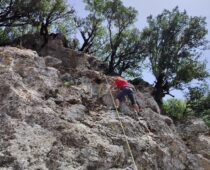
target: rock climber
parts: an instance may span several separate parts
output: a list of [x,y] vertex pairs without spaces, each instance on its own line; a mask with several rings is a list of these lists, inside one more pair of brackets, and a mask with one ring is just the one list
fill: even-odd
[[116,96],[115,99],[115,104],[117,108],[118,109],[119,109],[120,103],[125,96],[127,96],[130,100],[133,106],[134,110],[138,113],[140,112],[140,109],[134,97],[133,92],[132,85],[126,80],[119,76],[116,76],[114,80],[111,85],[110,90],[113,90],[116,86],[119,91]]

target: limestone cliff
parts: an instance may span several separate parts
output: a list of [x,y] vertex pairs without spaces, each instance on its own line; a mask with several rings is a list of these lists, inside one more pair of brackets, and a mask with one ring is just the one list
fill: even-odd
[[[26,49],[20,49],[13,47],[1,47],[0,51],[0,165],[0,169],[5,170],[122,170],[130,170],[134,169],[133,164],[119,121],[123,122],[128,140],[137,166],[139,170],[206,170],[210,169],[209,130],[205,125],[201,123],[203,130],[197,132],[198,126],[190,126],[194,123],[191,123],[187,126],[179,126],[178,131],[173,123],[168,123],[169,118],[158,113],[159,111],[158,107],[154,100],[147,91],[142,89],[143,93],[143,97],[136,96],[142,107],[140,115],[135,115],[127,102],[123,103],[122,110],[119,120],[114,111],[109,108],[113,107],[106,80],[110,81],[113,78],[105,75],[100,71],[106,66],[93,57],[77,53],[68,49],[62,48],[53,49],[54,53],[48,49],[43,52],[41,57],[34,51]],[[190,139],[194,138],[194,144]],[[192,134],[195,129],[196,135]]]

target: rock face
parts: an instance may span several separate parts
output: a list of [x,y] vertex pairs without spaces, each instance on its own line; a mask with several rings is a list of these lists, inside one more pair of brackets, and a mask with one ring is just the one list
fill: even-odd
[[188,147],[196,156],[198,160],[200,165],[205,169],[210,169],[209,163],[210,161],[210,133],[209,129],[205,123],[200,119],[194,119],[196,118],[189,120],[183,124],[179,124],[177,127],[178,131]]
[[[59,34],[52,34],[48,36],[48,43],[43,46],[44,41],[43,37],[38,34],[27,34],[14,41],[13,44],[15,46],[21,46],[25,48],[34,50],[38,52],[39,56],[46,56],[47,63],[46,63],[49,67],[49,64],[58,64],[57,61],[50,59],[49,56],[59,59],[62,64],[63,67],[70,69],[81,68],[98,70],[102,71],[106,71],[108,69],[108,65],[107,64],[103,62],[98,60],[94,57],[81,52],[75,52],[75,51],[65,47],[65,45],[67,42],[66,38],[63,35]],[[57,67],[59,66],[61,65],[57,65]]]
[[[111,110],[112,102],[108,89],[109,85],[105,81],[111,82],[112,77],[106,76],[92,67],[87,67],[87,61],[90,66],[90,56],[80,56],[84,58],[84,63],[76,65],[70,69],[62,69],[65,65],[61,58],[52,59],[49,55],[41,57],[34,51],[9,47],[0,47],[0,54],[0,144],[0,169],[5,170],[98,170],[133,170],[134,166],[120,124],[122,121],[138,170],[208,170],[210,166],[209,151],[209,136],[200,134],[195,141],[198,145],[196,152],[192,146],[187,145],[176,129],[170,118],[160,115],[156,104],[153,98],[147,94],[143,93],[143,97],[137,96],[137,100],[141,103],[142,109],[141,113],[137,117],[126,100],[122,105],[119,119],[116,115],[115,111]],[[69,59],[69,63],[74,63],[73,59]],[[190,137],[194,133],[188,130]],[[171,121],[168,125],[166,119]],[[205,132],[210,130],[206,127]],[[189,129],[194,130],[188,125]]]

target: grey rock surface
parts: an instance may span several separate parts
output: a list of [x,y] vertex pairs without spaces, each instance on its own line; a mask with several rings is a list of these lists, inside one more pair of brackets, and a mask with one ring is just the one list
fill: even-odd
[[[136,116],[131,107],[129,101],[124,101],[123,111],[118,118],[114,110],[110,110],[112,104],[112,100],[110,96],[104,74],[96,70],[77,65],[73,68],[69,70],[58,69],[59,67],[54,68],[52,64],[46,63],[46,58],[41,57],[35,52],[30,50],[11,47],[0,47],[0,140],[0,169],[5,170],[113,170],[133,170],[134,168],[125,137],[121,128],[122,123],[137,166],[139,170],[206,170],[210,167],[209,150],[209,129],[203,128],[202,123],[192,123],[185,128],[190,139],[194,138],[193,131],[200,135],[195,140],[197,144],[197,150],[187,145],[183,138],[183,134],[179,134],[172,121],[170,125],[165,121],[168,117],[161,115],[153,98],[143,93],[143,98],[137,98],[142,104],[142,110],[140,114]],[[109,83],[113,78],[107,76]],[[89,60],[84,60],[84,65]],[[65,81],[72,81],[66,84]]]

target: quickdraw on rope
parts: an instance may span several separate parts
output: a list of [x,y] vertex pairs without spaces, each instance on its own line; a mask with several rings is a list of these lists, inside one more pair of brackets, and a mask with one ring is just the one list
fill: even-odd
[[[125,138],[126,142],[130,155],[131,156],[134,167],[135,170],[138,170],[134,157],[129,143],[128,141],[128,137],[126,136],[125,129],[122,122],[120,118],[120,115],[115,102],[114,99],[113,95],[110,89],[109,88],[109,92],[112,99],[112,101],[114,105],[117,117],[120,123],[121,128],[123,132],[123,134]],[[106,83],[109,84],[106,76],[105,75]]]

